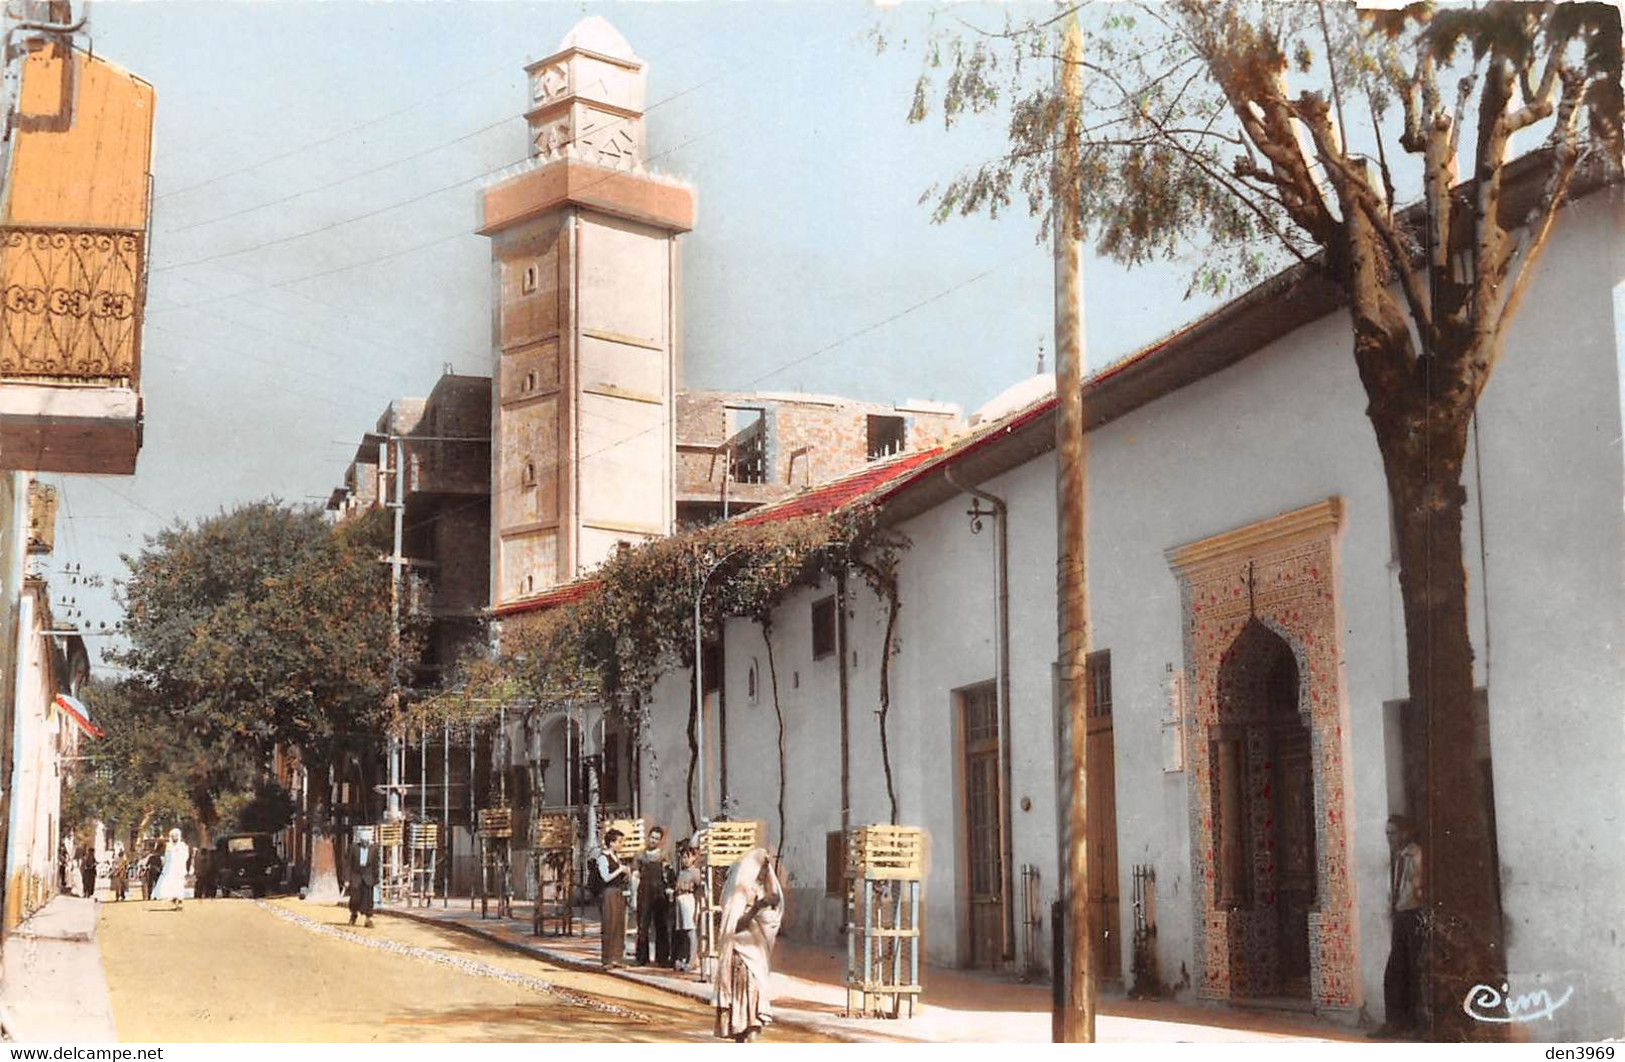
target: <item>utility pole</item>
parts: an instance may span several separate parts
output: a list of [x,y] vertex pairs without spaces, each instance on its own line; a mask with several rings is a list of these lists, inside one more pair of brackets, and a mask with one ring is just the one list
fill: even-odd
[[404,557],[403,552],[404,510],[403,444],[391,434],[380,441],[380,465],[387,477],[387,505],[393,516],[393,545],[389,562],[391,566],[391,621],[390,640],[391,676],[390,709],[391,718],[387,754],[387,817],[389,821],[399,821],[401,811],[401,740],[395,726],[401,702],[400,661],[400,619]]
[[1055,328],[1059,414],[1057,423],[1059,568],[1059,668],[1062,716],[1069,730],[1070,769],[1067,776],[1066,859],[1061,885],[1065,917],[1065,962],[1054,974],[1065,978],[1056,1029],[1059,1042],[1095,1042],[1095,986],[1090,922],[1086,718],[1088,631],[1086,564],[1087,452],[1081,384],[1084,349],[1082,272],[1082,244],[1079,229],[1082,34],[1075,13],[1068,22],[1057,76],[1065,110],[1063,137],[1052,181],[1055,269]]

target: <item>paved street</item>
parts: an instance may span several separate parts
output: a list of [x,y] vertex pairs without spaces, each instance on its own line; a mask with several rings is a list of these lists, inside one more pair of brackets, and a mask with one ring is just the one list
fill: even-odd
[[[145,902],[103,903],[98,936],[119,1038],[125,1042],[246,1041],[560,1041],[584,1039],[627,1042],[710,1040],[710,1010],[701,1003],[593,973],[560,968],[451,930],[379,916],[374,930],[350,929],[344,909],[285,900],[257,904],[246,899],[188,902],[179,913]],[[774,1028],[767,1039],[808,1039],[797,1032]]]

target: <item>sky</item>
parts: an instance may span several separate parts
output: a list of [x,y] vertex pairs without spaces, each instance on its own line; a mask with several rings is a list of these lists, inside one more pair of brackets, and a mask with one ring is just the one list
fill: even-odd
[[[478,190],[496,171],[527,158],[525,64],[550,54],[575,23],[591,13],[609,19],[648,65],[649,165],[697,188],[698,223],[682,240],[685,386],[813,391],[887,402],[929,398],[974,409],[1035,371],[1041,344],[1053,369],[1052,255],[1024,210],[933,225],[921,192],[1006,148],[999,118],[945,130],[940,120],[905,121],[922,61],[917,42],[934,17],[998,27],[1006,9],[912,3],[882,9],[865,3],[354,3],[94,2],[87,27],[93,50],[153,83],[157,93],[151,274],[143,353],[145,440],[134,477],[56,477],[64,491],[54,567],[103,577],[101,588],[53,577],[57,614],[92,630],[119,620],[113,585],[148,534],[258,498],[319,503],[340,483],[359,439],[393,398],[426,395],[444,370],[491,373],[489,241],[476,235]],[[1182,300],[1187,276],[1177,264],[1132,273],[1092,259],[1087,270],[1088,364],[1099,366],[1138,348],[1209,308]],[[1049,4],[1016,5],[1010,14],[1049,12]],[[877,55],[876,26],[892,44]]]

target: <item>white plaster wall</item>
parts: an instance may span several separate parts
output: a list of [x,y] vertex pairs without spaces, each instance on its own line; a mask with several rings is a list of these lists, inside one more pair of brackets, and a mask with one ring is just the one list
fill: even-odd
[[[1535,1036],[1618,1035],[1625,946],[1618,938],[1625,851],[1619,843],[1625,751],[1621,722],[1625,474],[1615,301],[1622,279],[1619,202],[1598,196],[1566,217],[1508,340],[1508,353],[1480,407],[1488,578],[1480,556],[1477,466],[1469,465],[1466,555],[1479,683],[1489,685],[1500,841],[1514,981],[1550,975],[1555,997],[1572,979],[1578,992],[1557,1023],[1530,1030]],[[1138,862],[1156,867],[1159,975],[1172,984],[1196,976],[1186,773],[1162,771],[1167,667],[1184,668],[1178,588],[1163,551],[1335,495],[1344,501],[1346,527],[1337,544],[1344,660],[1341,678],[1348,746],[1345,799],[1353,820],[1350,861],[1364,1005],[1379,1016],[1388,937],[1386,818],[1398,783],[1390,779],[1383,703],[1406,696],[1404,637],[1384,480],[1343,313],[1310,325],[1235,366],[1101,428],[1090,436],[1089,573],[1093,648],[1112,650],[1124,976],[1130,976],[1131,872]],[[991,528],[969,535],[963,495],[903,525],[914,546],[902,559],[899,655],[894,662],[891,731],[901,821],[930,829],[933,859],[927,886],[927,949],[932,962],[959,961],[952,690],[994,678]],[[980,485],[1011,504],[1013,862],[1041,868],[1046,905],[1056,884],[1051,662],[1055,655],[1054,454]],[[821,898],[825,832],[840,825],[840,731],[835,660],[811,660],[810,605],[832,586],[795,595],[777,612],[774,636],[789,755],[785,853],[802,931],[829,939],[838,917]],[[730,788],[741,816],[766,818],[776,840],[777,730],[759,630],[738,620],[727,628]],[[875,732],[882,616],[872,595],[854,578],[851,611],[852,824],[885,820],[888,810]],[[686,674],[662,681],[653,744],[686,764]],[[744,676],[754,656],[763,685],[758,705],[749,707]]]
[[[1347,527],[1338,544],[1345,667],[1341,682],[1352,740],[1344,795],[1356,823],[1350,865],[1361,940],[1360,964],[1366,999],[1378,999],[1386,953],[1386,846],[1382,825],[1388,813],[1381,708],[1392,689],[1388,512],[1380,461],[1352,357],[1348,319],[1339,313],[1312,324],[1232,367],[1103,427],[1091,435],[1089,526],[1093,648],[1112,650],[1121,896],[1129,898],[1133,865],[1149,862],[1155,869],[1161,980],[1180,987],[1196,979],[1187,773],[1163,773],[1160,721],[1167,712],[1167,667],[1184,670],[1180,593],[1163,551],[1337,495],[1344,499]],[[1129,940],[1132,913],[1125,901],[1123,933]]]
[[1625,652],[1625,536],[1619,358],[1624,347],[1614,301],[1625,288],[1625,204],[1618,189],[1570,208],[1508,337],[1505,357],[1480,401],[1483,484],[1491,642],[1479,658],[1488,671],[1491,739],[1512,993],[1547,987],[1555,999],[1572,986],[1574,996],[1548,1021],[1523,1026],[1534,1039],[1595,1039],[1625,1034],[1625,846],[1621,832],[1625,817]]

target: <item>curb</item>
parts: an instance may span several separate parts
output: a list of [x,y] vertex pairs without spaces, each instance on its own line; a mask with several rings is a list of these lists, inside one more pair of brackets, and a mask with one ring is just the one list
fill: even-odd
[[[398,908],[377,908],[375,914],[402,918],[420,924],[450,929],[472,936],[514,953],[544,960],[555,965],[579,972],[593,973],[664,992],[691,1001],[704,1001],[704,997],[694,995],[672,987],[657,979],[640,976],[626,969],[607,970],[596,964],[490,934],[480,928],[455,921],[440,919]],[[846,1043],[897,1043],[901,1041],[867,1036],[860,1032],[824,1027],[793,1018],[781,1018],[775,1013],[772,1024],[779,1027],[833,1038]]]

